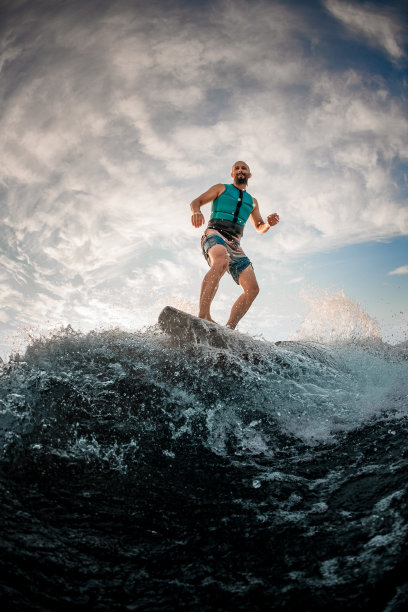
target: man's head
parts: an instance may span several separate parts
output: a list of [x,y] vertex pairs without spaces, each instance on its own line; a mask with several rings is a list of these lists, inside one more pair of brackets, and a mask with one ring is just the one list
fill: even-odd
[[243,161],[236,161],[232,167],[231,175],[233,179],[235,185],[240,186],[246,186],[249,178],[251,177],[250,167]]

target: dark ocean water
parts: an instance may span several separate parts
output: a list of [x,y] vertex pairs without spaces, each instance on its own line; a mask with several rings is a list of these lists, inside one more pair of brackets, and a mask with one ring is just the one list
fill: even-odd
[[403,611],[408,607],[408,366],[406,346],[392,347],[377,341],[363,345],[263,344],[245,354],[202,346],[172,347],[166,336],[153,329],[132,334],[118,331],[77,334],[69,330],[47,340],[33,342],[24,355],[4,365],[0,379],[1,471],[1,601],[13,610],[332,610]]

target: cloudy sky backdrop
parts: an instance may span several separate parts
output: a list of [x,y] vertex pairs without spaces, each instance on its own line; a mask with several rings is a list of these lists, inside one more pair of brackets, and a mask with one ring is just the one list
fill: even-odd
[[[6,356],[23,335],[70,324],[77,330],[116,325],[129,330],[152,323],[167,302],[195,312],[201,280],[208,268],[200,252],[200,231],[191,227],[189,201],[217,182],[228,182],[232,162],[244,158],[254,172],[248,188],[258,200],[263,215],[278,211],[282,222],[262,237],[248,224],[242,244],[254,264],[262,292],[239,328],[272,339],[286,339],[300,327],[311,304],[346,310],[359,306],[381,325],[383,337],[393,342],[406,338],[408,295],[408,209],[407,16],[404,1],[368,2],[341,0],[180,1],[82,0],[9,0],[0,7],[0,160],[1,356]],[[230,277],[224,278],[212,314],[223,323],[238,292]]]

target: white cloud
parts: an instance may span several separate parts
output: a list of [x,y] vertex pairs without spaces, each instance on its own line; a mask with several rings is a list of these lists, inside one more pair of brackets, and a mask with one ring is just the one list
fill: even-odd
[[404,27],[401,22],[392,11],[392,5],[383,6],[379,7],[368,3],[362,5],[355,3],[342,0],[325,0],[324,4],[330,13],[342,22],[345,26],[358,35],[363,34],[370,43],[376,46],[382,47],[393,59],[399,59],[405,55],[403,48],[403,37]]
[[403,275],[408,274],[408,265],[404,265],[393,270],[388,273],[390,275]]
[[292,280],[287,281],[290,283],[288,284],[296,284],[302,282],[304,279],[304,277],[302,276],[291,279]]

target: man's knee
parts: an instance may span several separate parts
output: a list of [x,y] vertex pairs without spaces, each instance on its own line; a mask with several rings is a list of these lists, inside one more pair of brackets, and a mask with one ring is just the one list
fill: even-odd
[[219,244],[215,244],[208,252],[210,258],[211,268],[219,272],[225,273],[228,268],[229,262],[229,258],[227,250],[225,247]]
[[216,269],[218,271],[224,273],[227,271],[229,265],[229,261],[228,257],[224,257],[226,258],[219,258],[213,262],[212,267]]
[[211,254],[211,268],[215,270],[219,273],[224,273],[228,269],[229,263],[229,257],[227,251],[223,249],[224,252],[220,251]]
[[255,300],[255,299],[259,293],[260,289],[257,283],[252,283],[245,291],[245,292],[250,300],[252,301]]

